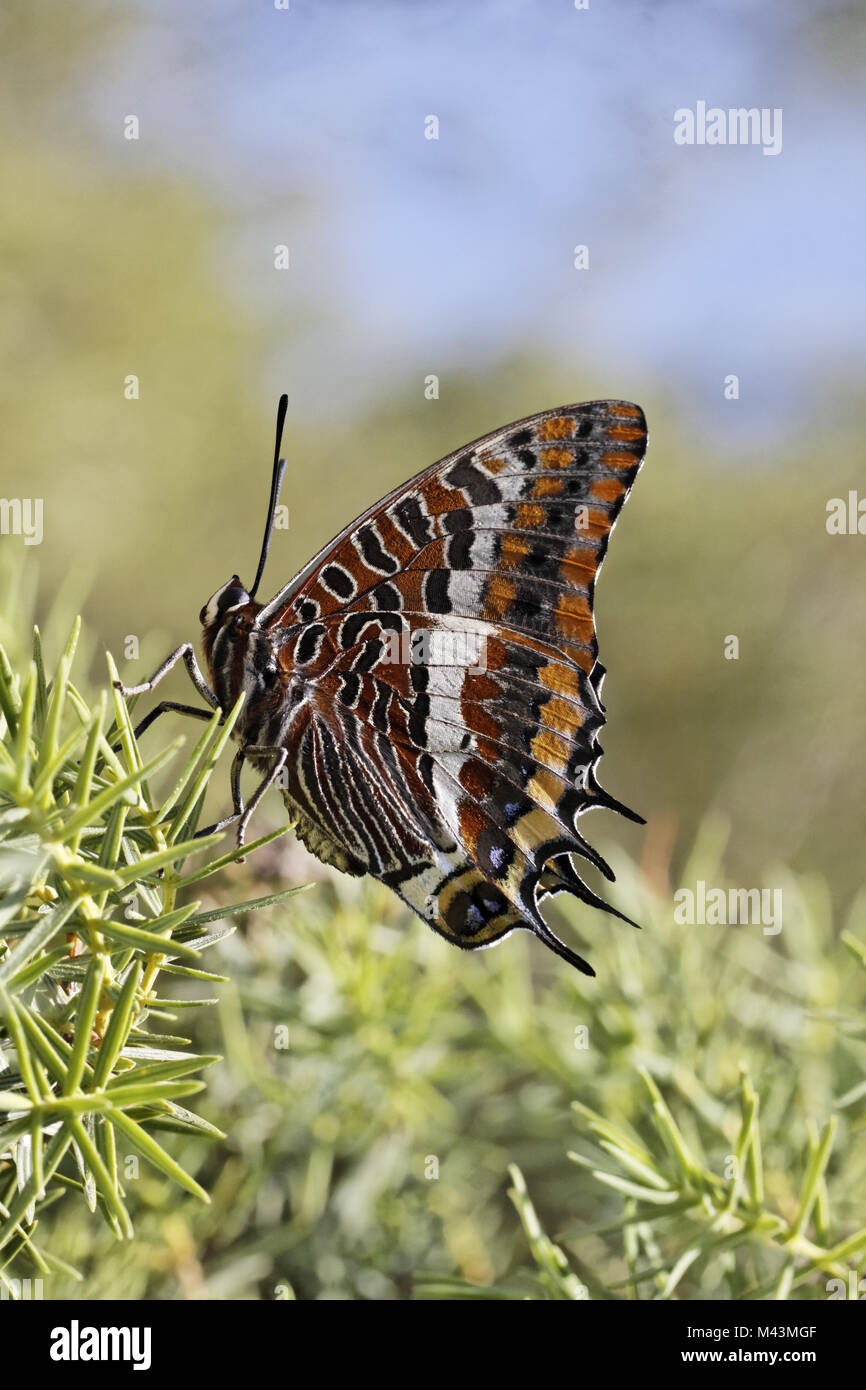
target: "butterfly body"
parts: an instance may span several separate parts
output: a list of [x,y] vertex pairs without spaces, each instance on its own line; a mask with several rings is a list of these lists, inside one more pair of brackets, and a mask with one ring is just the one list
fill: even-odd
[[[620,916],[584,883],[574,865],[581,857],[614,877],[578,830],[578,818],[599,805],[640,820],[601,789],[595,776],[604,711],[593,612],[594,586],[613,525],[635,479],[647,445],[643,412],[629,402],[601,401],[562,407],[514,423],[456,452],[406,483],[350,525],[267,604],[258,603],[234,575],[202,609],[202,642],[215,706],[226,712],[244,691],[244,704],[233,734],[240,746],[233,783],[239,813],[239,770],[244,757],[280,786],[300,838],[317,857],[351,874],[370,873],[393,889],[434,929],[466,950],[491,945],[516,928],[529,928],[555,952],[589,974],[590,966],[555,937],[539,911],[544,898],[563,891]],[[270,517],[279,487],[275,464]]]

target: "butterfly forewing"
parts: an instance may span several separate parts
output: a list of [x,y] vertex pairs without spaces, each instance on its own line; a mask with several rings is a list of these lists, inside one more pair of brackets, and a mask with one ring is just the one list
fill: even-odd
[[543,897],[563,890],[612,912],[581,880],[572,857],[583,857],[613,877],[576,828],[579,814],[601,804],[633,815],[602,790],[594,777],[604,716],[593,612],[594,586],[614,523],[637,474],[647,446],[643,412],[630,403],[604,401],[566,406],[518,421],[448,456],[389,495],[334,540],[257,617],[272,637],[283,678],[295,691],[291,720],[282,726],[288,750],[286,802],[300,817],[299,832],[313,853],[353,873],[369,872],[396,890],[431,926],[465,949],[489,945],[519,925],[530,928],[558,953],[586,972],[590,967],[553,936],[538,908]]

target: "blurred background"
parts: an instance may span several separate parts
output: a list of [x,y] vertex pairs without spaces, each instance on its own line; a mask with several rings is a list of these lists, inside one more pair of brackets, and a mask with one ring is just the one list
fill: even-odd
[[[0,548],[24,578],[2,616],[7,637],[50,611],[58,586],[87,617],[95,682],[108,646],[132,679],[180,641],[198,638],[198,608],[233,571],[252,579],[266,504],[276,396],[286,389],[289,529],[277,533],[264,588],[272,593],[355,513],[439,456],[508,421],[557,404],[606,396],[639,401],[650,419],[650,454],[610,549],[596,604],[609,718],[602,780],[649,819],[646,830],[600,818],[592,838],[635,864],[658,904],[685,883],[700,825],[725,827],[715,883],[818,882],[829,926],[860,912],[866,735],[862,713],[865,601],[863,536],[828,534],[826,504],[863,484],[860,414],[866,335],[862,304],[864,11],[851,2],[637,3],[576,8],[565,0],[413,3],[292,0],[288,10],[233,1],[188,5],[8,3],[0,19],[0,187],[0,405],[4,496],[44,498],[43,544],[2,535]],[[290,1081],[301,1111],[237,1237],[281,1210],[280,1163],[295,1173],[292,1199],[323,1246],[257,1265],[209,1296],[243,1296],[284,1269],[304,1297],[401,1297],[405,1268],[423,1261],[489,1281],[511,1258],[489,1232],[443,1242],[420,1222],[395,1275],[388,1240],[373,1258],[345,1254],[375,1204],[413,1106],[425,1063],[415,1055],[374,1134],[353,1140],[381,1176],[331,1202],[333,1171],[308,1167],[314,1148],[337,1144],[328,1080],[338,1063],[319,1039],[320,1069]],[[272,871],[317,880],[310,920],[324,934],[338,917],[353,943],[377,931],[409,933],[408,972],[436,969],[480,1028],[470,992],[507,950],[441,964],[446,948],[378,890],[329,881],[294,849]],[[677,146],[673,111],[696,104],[783,109],[783,148]],[[544,1091],[527,1058],[526,1095],[502,1129],[517,1135],[559,1221],[552,1144]],[[204,1282],[139,1285],[127,1296],[208,1296],[208,1262],[180,1215],[173,1236]],[[490,1195],[499,1192],[510,1145],[498,1137],[514,1075],[488,1062],[502,1082],[501,1112],[481,1138]],[[675,977],[683,929],[659,909],[652,931],[667,963],[656,982]],[[258,1000],[274,991],[261,938],[240,973]],[[212,1118],[253,1113],[225,1072]],[[720,936],[704,937],[689,988],[708,987]],[[628,1054],[604,1051],[605,1086],[627,1092]],[[461,1134],[473,1125],[473,1106],[448,1099],[437,1115]],[[555,985],[600,1008],[615,965],[599,985]],[[590,948],[617,928],[571,912]],[[309,1039],[337,985],[319,979]],[[266,927],[284,944],[293,927],[290,913]],[[474,1084],[487,1067],[482,1010]],[[277,1085],[263,1111],[287,1125]],[[122,661],[128,636],[140,638],[140,661]],[[588,269],[575,269],[575,246],[588,247]],[[182,674],[165,695],[187,699]],[[343,1004],[354,1048],[356,1008]],[[443,1048],[432,1013],[429,1047]],[[760,972],[773,982],[770,945]]]

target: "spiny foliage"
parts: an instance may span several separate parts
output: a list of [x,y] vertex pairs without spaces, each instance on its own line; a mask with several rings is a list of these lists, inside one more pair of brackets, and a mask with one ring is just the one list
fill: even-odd
[[0,1273],[23,1250],[39,1271],[56,1267],[31,1237],[40,1214],[57,1200],[77,1195],[104,1216],[117,1237],[130,1237],[133,1229],[118,1163],[118,1146],[136,1151],[189,1192],[206,1201],[207,1193],[154,1137],[154,1130],[171,1129],[220,1137],[219,1129],[186,1108],[184,1102],[205,1084],[194,1076],[219,1058],[191,1052],[188,1038],[152,1033],[151,1020],[172,1021],[178,1008],[199,1008],[213,999],[164,1000],[157,994],[160,977],[179,976],[211,986],[225,978],[200,968],[200,953],[233,930],[212,924],[237,912],[275,901],[286,893],[206,912],[182,892],[239,858],[239,849],[185,872],[187,857],[213,847],[221,835],[195,836],[208,778],[229,736],[237,709],[222,723],[216,713],[162,800],[153,800],[148,779],[177,755],[179,740],[143,763],[123,700],[112,690],[113,719],[109,726],[107,692],[90,706],[70,678],[80,626],[77,622],[53,676],[47,676],[38,629],[28,670],[20,679],[0,647],[0,1196]]
[[[687,1141],[653,1078],[645,1071],[640,1072],[649,1094],[653,1139],[647,1144],[635,1130],[613,1123],[577,1101],[573,1107],[591,1136],[594,1153],[570,1152],[568,1157],[604,1187],[621,1195],[623,1212],[611,1221],[579,1227],[559,1239],[579,1250],[593,1236],[621,1237],[627,1274],[621,1281],[603,1285],[587,1262],[574,1256],[575,1271],[560,1246],[545,1234],[519,1169],[512,1164],[509,1195],[520,1217],[535,1267],[524,1289],[506,1285],[482,1289],[463,1281],[422,1274],[415,1283],[420,1298],[577,1300],[591,1298],[672,1299],[688,1271],[716,1270],[729,1298],[786,1300],[797,1289],[833,1280],[846,1291],[866,1250],[866,1225],[849,1235],[833,1234],[827,1176],[838,1121],[832,1115],[820,1132],[811,1124],[797,1202],[787,1216],[774,1208],[765,1193],[758,1095],[744,1068],[739,1093],[741,1120],[723,1175],[712,1170],[701,1152]],[[771,1278],[761,1277],[756,1271],[776,1265]],[[863,953],[863,946],[851,941],[852,951]]]

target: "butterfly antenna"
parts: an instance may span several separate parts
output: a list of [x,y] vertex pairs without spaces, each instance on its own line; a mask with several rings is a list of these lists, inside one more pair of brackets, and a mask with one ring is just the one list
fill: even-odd
[[284,425],[288,404],[288,396],[284,392],[279,399],[277,414],[276,435],[270,497],[266,524],[259,562],[253,586],[249,593],[250,600],[254,598],[262,578],[267,561],[275,518],[282,482],[286,467],[286,460],[279,457]]

